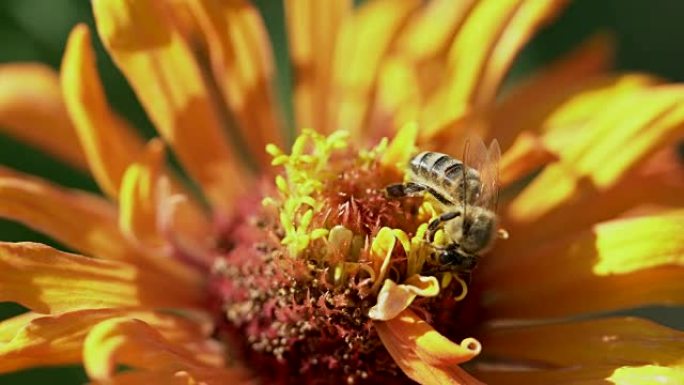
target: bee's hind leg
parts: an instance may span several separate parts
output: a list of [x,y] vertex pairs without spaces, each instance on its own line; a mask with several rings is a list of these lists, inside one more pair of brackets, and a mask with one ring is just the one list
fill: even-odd
[[458,211],[453,211],[451,212],[447,212],[442,214],[436,218],[431,221],[428,225],[427,233],[426,234],[428,241],[432,243],[434,241],[434,237],[437,231],[443,223],[458,217],[462,214]]
[[426,187],[420,184],[412,182],[406,183],[399,183],[390,185],[385,188],[387,195],[392,198],[400,198],[408,196],[414,196],[419,194],[426,190]]

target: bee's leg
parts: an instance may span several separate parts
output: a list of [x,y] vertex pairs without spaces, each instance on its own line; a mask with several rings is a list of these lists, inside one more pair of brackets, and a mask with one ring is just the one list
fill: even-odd
[[386,187],[386,191],[388,196],[394,198],[399,198],[409,196],[414,196],[426,190],[426,186],[413,182],[409,182],[405,184],[401,183],[396,184],[392,184]]
[[458,217],[462,214],[458,211],[454,211],[450,212],[444,213],[439,216],[431,221],[428,225],[427,233],[426,233],[428,241],[432,243],[434,240],[435,233],[436,233],[443,223]]

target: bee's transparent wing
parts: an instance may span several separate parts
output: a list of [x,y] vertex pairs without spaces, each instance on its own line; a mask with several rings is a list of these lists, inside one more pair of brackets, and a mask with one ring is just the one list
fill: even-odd
[[467,152],[464,156],[464,164],[470,168],[474,169],[480,173],[487,161],[488,151],[486,146],[480,137],[476,136],[470,136],[467,140],[466,152]]
[[[476,171],[480,180],[482,179],[483,168],[486,166],[488,153],[487,152],[487,148],[480,137],[472,135],[468,137],[464,151],[464,157],[463,162],[466,167],[464,170],[471,169]],[[468,197],[471,199],[476,198],[479,203],[481,197]],[[482,189],[481,185],[480,192]]]
[[495,138],[491,143],[486,153],[485,160],[479,169],[481,180],[481,190],[478,202],[480,206],[496,212],[498,203],[499,193],[499,163],[501,155],[500,148],[497,140]]

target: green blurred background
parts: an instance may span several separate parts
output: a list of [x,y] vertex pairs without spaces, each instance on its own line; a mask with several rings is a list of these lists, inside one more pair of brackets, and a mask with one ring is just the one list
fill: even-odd
[[[512,71],[511,78],[523,76],[579,43],[597,31],[609,31],[614,35],[618,44],[616,69],[650,72],[673,81],[684,81],[684,26],[681,22],[684,11],[684,0],[575,0],[553,25],[542,31],[524,51]],[[93,26],[89,0],[1,0],[0,5],[0,62],[39,61],[58,69],[66,39],[72,26],[81,21]],[[40,175],[67,186],[97,191],[97,187],[91,179],[18,142],[0,135],[0,163],[30,173]],[[115,109],[140,128],[144,136],[151,137],[154,131],[127,84],[102,49],[97,41],[98,63],[108,96]],[[282,4],[281,0],[262,0],[256,2],[263,14],[276,49],[275,55],[279,69],[278,90],[281,99],[287,102],[291,81],[288,64]],[[0,384],[80,384],[87,381],[82,369],[73,367],[34,370],[8,375],[0,376]],[[0,241],[36,241],[46,243],[65,249],[62,245],[39,235],[20,225],[0,220]],[[658,320],[658,321],[684,330],[684,317],[681,310],[661,308],[648,308],[629,312]],[[0,304],[0,319],[23,312],[22,308],[13,304]],[[288,111],[290,121],[293,115]]]

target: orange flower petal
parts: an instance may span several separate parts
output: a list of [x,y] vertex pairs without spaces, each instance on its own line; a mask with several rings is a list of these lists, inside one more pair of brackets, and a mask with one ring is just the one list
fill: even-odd
[[15,336],[23,327],[34,319],[40,317],[44,316],[44,315],[32,312],[27,312],[4,320],[0,322],[0,347],[12,340]]
[[287,0],[285,4],[290,56],[294,72],[294,102],[297,124],[297,128],[313,128],[320,132],[326,132],[330,131],[327,118],[330,113],[330,86],[333,55],[336,40],[343,21],[351,12],[353,5],[351,0],[330,1],[304,0]]
[[435,277],[424,277],[416,274],[410,277],[402,284],[397,284],[390,279],[385,279],[381,288],[377,296],[377,303],[369,309],[368,315],[371,319],[379,321],[387,321],[393,319],[410,306],[417,296],[429,297],[433,297],[439,294],[439,283]]
[[93,310],[89,309],[48,316],[42,316],[35,313],[28,313],[0,323],[0,333],[14,332],[11,337],[0,346],[0,372],[9,372],[31,367],[54,365],[76,364],[82,362],[82,351],[84,339],[93,326],[107,319],[115,317],[129,317],[142,320],[153,326],[166,338],[176,343],[203,343],[208,336],[207,330],[202,330],[198,324],[174,315],[151,312],[105,309]]
[[153,327],[141,320],[126,318],[112,318],[95,325],[88,334],[84,343],[83,358],[86,371],[92,379],[103,381],[115,375],[117,365],[124,364],[135,368],[177,370],[210,368],[213,367],[195,357],[192,352],[167,339]]
[[460,384],[482,384],[456,365],[470,360],[480,352],[480,344],[473,339],[466,339],[459,345],[452,342],[440,334],[408,308],[395,318],[389,321],[374,323],[376,329],[380,338],[394,360],[408,377],[422,384],[429,385]]
[[433,0],[426,4],[416,16],[411,19],[406,27],[401,33],[396,43],[395,48],[399,55],[408,57],[415,62],[421,62],[433,59],[446,53],[454,36],[462,25],[476,1],[472,0],[466,0],[455,2],[448,0]]
[[[615,100],[604,108],[592,121],[588,122],[580,137],[558,150],[561,161],[548,166],[511,204],[508,209],[508,215],[513,221],[527,223],[536,221],[544,215],[557,208],[561,209],[566,202],[579,199],[595,190],[606,190],[616,183],[634,167],[665,144],[673,142],[684,134],[684,89],[668,86],[629,94]],[[630,115],[623,112],[630,111]]]
[[117,199],[123,175],[130,162],[142,151],[143,143],[134,130],[119,116],[113,112],[109,106],[97,72],[94,53],[91,43],[88,27],[84,24],[79,24],[71,31],[63,59],[61,73],[61,81],[65,103],[76,129],[92,173],[101,189],[113,199]]
[[108,259],[129,260],[134,256],[125,238],[116,226],[116,207],[98,196],[76,190],[65,189],[42,180],[0,167],[0,215],[15,220],[46,234],[83,253]]
[[[65,189],[33,177],[0,167],[0,216],[16,220],[53,238],[84,254],[100,258],[125,261],[141,266],[163,272],[185,284],[193,284],[199,278],[197,274],[178,262],[144,250],[133,245],[117,226],[116,207],[98,196],[75,190]],[[186,211],[194,210],[191,204]]]
[[374,97],[373,106],[365,132],[368,138],[383,137],[390,137],[404,125],[417,121],[422,103],[421,86],[421,80],[414,64],[406,58],[393,55],[383,60],[378,74],[377,85]]
[[582,312],[605,311],[648,304],[684,304],[684,282],[681,278],[684,271],[684,210],[669,210],[655,216],[624,219],[597,225],[593,230],[537,249],[533,248],[504,258],[488,258],[479,278],[488,289],[486,304],[495,318],[533,318],[569,315]]
[[476,1],[468,0],[455,2],[447,0],[437,0],[425,3],[418,11],[411,15],[398,35],[389,55],[383,59],[378,75],[378,82],[369,122],[365,126],[378,131],[376,136],[389,136],[400,127],[409,122],[418,120],[424,100],[428,99],[443,82],[446,71],[447,48]]
[[566,323],[503,328],[494,328],[483,332],[479,337],[489,356],[506,358],[508,362],[520,361],[543,367],[574,367],[613,366],[617,368],[623,366],[636,366],[657,363],[663,365],[670,365],[684,362],[684,332],[664,327],[653,322],[635,318],[613,318]]
[[[488,383],[500,385],[517,385],[521,384],[530,385],[546,385],[550,384],[559,385],[607,385],[606,379],[614,372],[613,368],[608,367],[606,368],[584,368],[536,370],[521,370],[517,369],[511,370],[474,370],[474,374]],[[624,383],[623,385],[629,385],[629,383]]]
[[530,385],[545,385],[549,384],[562,385],[603,385],[607,384],[626,385],[680,384],[682,383],[684,370],[683,366],[668,367],[653,365],[648,365],[637,367],[631,367],[627,366],[616,369],[612,367],[603,367],[539,370],[535,371],[521,370],[479,370],[475,371],[478,377],[492,384],[511,385],[525,384]]
[[253,383],[243,370],[237,368],[217,369],[198,369],[177,371],[175,370],[142,370],[125,372],[111,377],[105,380],[91,382],[90,385],[146,385],[153,384],[176,385],[218,385],[233,384],[238,385],[243,384],[247,385]]
[[455,38],[449,53],[450,74],[444,87],[444,93],[436,95],[432,102],[443,107],[437,116],[431,116],[436,108],[429,108],[425,110],[423,138],[433,136],[440,129],[446,127],[446,123],[457,120],[473,108],[485,106],[492,102],[507,71],[516,55],[539,27],[550,20],[564,5],[566,1],[528,0],[487,0],[477,3]]
[[47,246],[33,243],[0,243],[0,301],[13,301],[41,313],[51,313],[90,308],[123,307],[180,307],[195,308],[199,306],[203,297],[202,291],[199,285],[181,285],[174,279],[162,274],[150,272],[119,262],[94,259],[58,251]]
[[[190,199],[182,186],[173,180],[163,168],[164,156],[164,146],[160,139],[153,139],[148,144],[140,159],[129,166],[123,178],[119,204],[119,225],[122,231],[133,244],[142,246],[151,253],[167,254],[175,248],[197,255],[207,255],[211,245],[215,244],[214,232],[204,212],[194,200]],[[158,261],[164,265],[169,265],[169,260]]]
[[373,0],[365,3],[343,22],[334,52],[332,79],[332,92],[338,99],[332,102],[338,106],[335,116],[331,116],[331,129],[350,129],[353,138],[361,138],[358,134],[362,129],[369,110],[369,102],[381,62],[398,32],[411,14],[422,2],[414,0],[408,0],[399,2],[390,0]]
[[517,138],[509,150],[504,153],[500,163],[500,182],[501,186],[506,186],[515,181],[546,164],[558,159],[556,154],[550,150],[545,145],[539,138],[527,131],[522,131]]
[[87,163],[74,129],[63,102],[57,73],[53,69],[41,64],[23,64],[4,64],[0,66],[0,127],[4,133],[31,144],[79,169],[87,169]]
[[142,157],[139,161],[132,164],[126,169],[121,185],[119,205],[119,225],[123,232],[131,238],[150,247],[160,247],[162,242],[157,225],[157,194],[157,183],[161,175],[164,158],[164,150],[163,143],[157,139],[149,142]]
[[205,267],[210,267],[211,262],[210,254],[216,243],[214,226],[192,200],[188,198],[186,194],[176,191],[168,178],[162,177],[156,182],[157,196],[157,223],[160,234],[173,249],[184,252],[188,256],[208,257],[199,263]]
[[[619,75],[607,75],[584,79],[573,79],[573,83],[565,84],[564,79],[559,80],[557,86],[552,88],[553,82],[548,85],[549,89],[540,89],[521,87],[520,92],[513,91],[500,105],[493,109],[489,122],[492,133],[497,139],[501,138],[507,148],[517,133],[523,130],[531,130],[540,134],[544,133],[544,143],[554,150],[562,150],[586,133],[588,129],[581,129],[604,110],[607,105],[622,97],[646,90],[657,83],[657,79],[641,74],[621,74]],[[547,81],[554,82],[553,78]],[[543,75],[539,81],[543,81]]]
[[546,100],[549,104],[548,113],[541,125],[536,123],[543,132],[566,131],[568,127],[578,127],[594,118],[605,106],[614,100],[625,96],[647,90],[658,85],[661,81],[651,76],[637,73],[628,73],[615,75],[606,75],[589,79],[583,82],[575,82],[573,86],[557,89],[555,94],[548,94]]
[[157,3],[152,1],[103,0],[92,3],[100,36],[109,52],[130,83],[150,117],[163,136],[171,145],[186,169],[201,185],[210,202],[219,210],[230,210],[236,194],[250,181],[242,172],[223,133],[225,121],[220,121],[217,112],[220,101],[211,98],[204,79],[205,74],[195,60],[189,47],[174,24],[167,19]]
[[[638,84],[636,75],[625,75],[630,79],[635,77],[635,81],[626,81],[620,76],[600,76],[610,65],[613,55],[613,43],[606,35],[599,35],[590,39],[540,72],[517,84],[488,112],[491,129],[490,136],[497,138],[503,150],[508,149],[517,135],[524,130],[543,129],[545,120],[557,110],[563,110],[565,105],[573,103],[576,107],[569,108],[574,116],[579,117],[583,112],[582,121],[587,119],[597,110],[584,103],[576,103],[572,101],[606,94],[606,97],[613,97],[613,86],[616,92],[626,88],[635,89]],[[568,126],[576,123],[577,117],[571,121],[557,122]],[[637,76],[645,81],[646,76]],[[606,102],[601,98],[599,104]]]
[[[477,125],[481,126],[481,133],[501,141],[501,145],[504,150],[508,150],[518,135],[526,131],[543,137],[544,146],[554,151],[562,150],[570,143],[579,139],[588,131],[579,127],[583,127],[604,110],[605,106],[613,102],[618,98],[648,89],[656,84],[657,80],[651,77],[639,74],[607,75],[590,77],[580,72],[577,79],[572,78],[573,72],[565,73],[565,68],[561,67],[558,71],[554,70],[546,76],[532,79],[529,86],[525,84],[514,89],[498,103],[490,108],[476,111],[466,119],[455,122],[448,127],[456,130],[471,129]],[[438,149],[449,153],[460,152],[463,144],[459,135],[454,136],[452,131],[443,131],[438,138],[433,138],[438,144]],[[570,62],[566,64],[572,69],[572,64],[582,64]],[[544,82],[548,84],[536,84]]]
[[[188,7],[198,22],[183,21],[184,16],[177,13],[186,11],[177,5],[169,7],[170,11],[175,14],[182,25],[180,30],[185,32],[188,43],[199,57],[198,63],[202,66],[206,60],[211,60],[213,76],[208,80],[210,92],[214,86],[223,95],[225,108],[229,103],[238,127],[233,127],[233,140],[240,140],[236,144],[248,151],[249,155],[258,159],[260,167],[267,168],[270,164],[270,156],[263,150],[269,142],[281,146],[282,142],[280,122],[275,113],[279,112],[272,87],[274,79],[273,59],[268,35],[258,10],[248,1],[242,0],[219,1],[215,0],[190,1]],[[206,43],[207,49],[198,46],[198,39]]]
[[[515,254],[528,252],[531,244],[539,244],[551,239],[562,237],[570,233],[582,231],[593,224],[615,218],[629,209],[646,204],[667,205],[680,208],[684,194],[684,171],[676,158],[674,148],[668,148],[654,156],[637,169],[633,170],[623,177],[621,181],[608,189],[600,191],[592,191],[547,213],[536,221],[527,223],[510,222],[506,226],[513,236],[500,245],[505,255],[497,255],[497,260],[510,257],[516,258]],[[514,234],[525,234],[518,237]],[[567,220],[571,214],[572,220]]]
[[92,381],[87,385],[145,385],[154,384],[177,385],[196,385],[197,383],[190,380],[186,377],[177,375],[178,371],[172,370],[157,370],[153,371],[145,370],[138,370],[134,371],[127,371],[100,381]]

